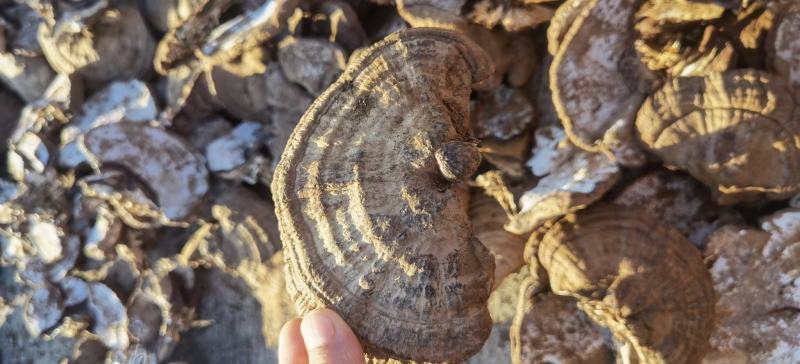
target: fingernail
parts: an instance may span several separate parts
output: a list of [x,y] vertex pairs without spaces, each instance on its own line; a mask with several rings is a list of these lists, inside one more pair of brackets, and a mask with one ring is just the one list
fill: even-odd
[[301,322],[301,333],[307,348],[312,348],[321,347],[332,344],[336,341],[336,332],[334,324],[330,317],[325,314],[323,310],[315,310],[306,315]]

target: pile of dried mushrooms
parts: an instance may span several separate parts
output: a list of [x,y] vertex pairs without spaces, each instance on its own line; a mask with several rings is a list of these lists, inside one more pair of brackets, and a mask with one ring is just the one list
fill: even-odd
[[800,363],[800,3],[785,0],[0,0],[0,156],[0,363],[276,363],[277,334],[285,321],[319,307],[333,308],[353,329],[371,362],[563,363]]

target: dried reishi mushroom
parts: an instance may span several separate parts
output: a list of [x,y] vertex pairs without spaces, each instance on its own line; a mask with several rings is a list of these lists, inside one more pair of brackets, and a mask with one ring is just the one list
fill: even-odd
[[180,219],[187,215],[208,190],[208,174],[202,157],[180,138],[161,129],[138,123],[122,122],[95,128],[84,136],[82,147],[89,153],[89,160],[94,164],[120,164],[146,182],[148,187],[156,193],[158,206],[169,219]]
[[128,331],[128,319],[125,307],[116,294],[109,287],[102,283],[91,283],[89,286],[89,292],[87,304],[88,311],[93,321],[92,329],[94,333],[98,335],[103,344],[112,349],[126,349],[130,343]]
[[[550,85],[553,92],[553,101],[559,116],[571,141],[580,148],[595,152],[602,151],[611,152],[621,164],[635,166],[644,163],[644,156],[632,137],[634,118],[644,96],[641,88],[646,76],[632,45],[635,34],[632,29],[636,7],[635,1],[625,0],[615,0],[603,1],[593,0],[588,2],[563,36],[550,69]],[[569,2],[561,6],[575,6]],[[560,32],[553,32],[556,37]]]
[[479,190],[474,190],[471,196],[469,214],[476,236],[492,253],[495,259],[495,269],[493,289],[497,288],[508,275],[518,270],[523,264],[523,252],[525,240],[524,236],[511,233],[503,229],[509,218],[502,207],[495,199]]
[[794,168],[800,155],[800,129],[794,124],[795,101],[786,84],[779,78],[759,71],[738,70],[701,77],[676,78],[648,98],[639,112],[636,125],[640,139],[647,148],[661,158],[666,165],[685,170],[721,195],[717,201],[728,204],[765,193],[771,198],[789,197],[800,190],[800,170]]
[[525,297],[524,293],[520,297],[516,315],[511,328],[512,362],[517,364],[554,362],[575,364],[606,363],[613,362],[613,354],[603,337],[603,329],[578,308],[574,300],[549,293],[537,295],[531,298]]
[[431,27],[451,29],[462,29],[467,26],[467,22],[461,15],[461,11],[467,0],[396,0],[397,10],[401,17],[413,27]]
[[563,130],[555,125],[538,129],[535,133],[535,143],[531,159],[526,163],[533,175],[540,177],[535,186],[522,194],[519,199],[519,210],[510,220],[506,227],[508,231],[519,234],[528,233],[545,224],[566,214],[583,208],[600,199],[616,182],[621,175],[620,167],[604,153],[587,152],[574,146],[566,138]]
[[674,227],[696,246],[701,247],[705,246],[706,239],[719,225],[737,221],[738,215],[732,210],[727,210],[715,205],[710,199],[707,188],[694,179],[682,173],[660,170],[642,176],[623,188],[611,201],[616,205],[643,210],[663,223]]
[[539,265],[548,273],[550,289],[558,295],[573,297],[581,309],[592,319],[611,330],[615,338],[623,347],[621,357],[645,363],[699,363],[705,353],[713,326],[714,304],[715,299],[711,279],[700,254],[680,233],[655,221],[640,211],[620,209],[612,206],[601,206],[566,217],[547,231],[540,240],[531,239],[527,248],[538,264],[532,264],[532,270]]
[[469,134],[469,96],[472,85],[489,77],[493,71],[489,58],[473,43],[457,33],[440,29],[417,28],[395,33],[361,54],[348,68],[340,79],[314,102],[295,129],[275,173],[272,189],[287,261],[287,286],[301,313],[323,306],[336,310],[354,330],[369,354],[425,361],[463,360],[478,351],[491,330],[491,320],[485,306],[495,268],[490,252],[474,237],[467,213],[469,193],[467,184],[452,177],[469,177],[477,166]]
[[[56,11],[40,25],[38,38],[45,56],[52,67],[59,73],[80,75],[89,89],[95,89],[110,81],[142,77],[150,70],[155,47],[155,42],[137,8],[133,6],[122,4],[110,6],[108,0],[94,0],[79,4],[63,0],[55,0]],[[76,27],[70,22],[77,22],[84,25]]]
[[474,104],[473,111],[473,121],[475,133],[478,138],[495,138],[506,141],[522,133],[533,123],[535,114],[534,107],[522,91],[501,85],[496,90],[480,92]]
[[268,93],[275,92],[269,84],[270,75],[274,73],[282,73],[277,63],[265,64],[268,55],[264,47],[256,47],[242,53],[239,58],[214,68],[210,73],[216,90],[215,98],[223,107],[227,111],[239,119],[246,120],[263,121],[268,117],[269,107],[265,100]]
[[313,95],[318,95],[337,79],[346,66],[346,57],[343,49],[335,43],[320,39],[287,37],[278,44],[278,58],[281,68],[287,79],[302,86]]
[[637,13],[637,17],[645,18],[649,18],[658,23],[672,22],[671,23],[685,22],[708,21],[720,18],[726,9],[722,4],[711,2],[707,2],[691,0],[650,0],[644,2]]
[[175,28],[192,15],[194,8],[208,1],[206,0],[142,0],[143,13],[148,19],[151,25],[160,32],[166,32]]
[[795,87],[800,87],[800,8],[796,10],[782,15],[770,34],[767,46],[772,65],[777,74],[788,80],[791,85]]
[[61,149],[59,156],[59,164],[63,167],[72,168],[85,161],[85,157],[79,149],[79,139],[83,138],[84,134],[92,129],[100,126],[124,121],[135,122],[146,122],[154,120],[157,116],[156,102],[149,89],[145,83],[138,80],[131,80],[123,82],[114,82],[92,94],[81,106],[80,110],[61,131],[60,137]]
[[720,228],[711,236],[706,252],[707,258],[711,263],[710,271],[719,299],[716,304],[717,324],[710,340],[712,350],[706,359],[714,363],[738,362],[779,363],[797,362],[800,350],[800,275],[800,209],[784,209],[762,219],[760,229],[729,225]]
[[[680,0],[682,1],[651,1],[644,3],[636,14],[637,22],[635,26],[637,37],[634,46],[643,63],[654,73],[667,77],[690,76],[701,76],[713,72],[725,71],[735,66],[739,53],[734,42],[729,34],[734,33],[733,25],[722,22],[721,18],[725,9],[723,5]],[[709,22],[710,24],[702,26],[701,22]]]
[[498,25],[502,26],[506,31],[513,32],[522,31],[535,28],[539,25],[546,22],[552,18],[554,11],[552,8],[532,3],[526,3],[521,1],[495,0],[480,0],[471,5],[473,9],[465,16],[472,21],[490,29],[494,28]]
[[29,333],[33,336],[38,336],[43,332],[55,326],[61,318],[65,307],[62,294],[58,287],[48,284],[34,290],[25,305],[24,315],[25,325]]

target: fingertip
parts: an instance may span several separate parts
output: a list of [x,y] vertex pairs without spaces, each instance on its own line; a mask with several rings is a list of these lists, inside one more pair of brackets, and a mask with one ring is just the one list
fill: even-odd
[[320,308],[312,311],[303,317],[300,329],[311,363],[364,363],[363,351],[357,338],[345,321],[334,311],[325,308]]
[[306,348],[316,348],[336,344],[336,335],[337,327],[334,326],[333,318],[338,316],[332,311],[326,308],[316,309],[310,312],[303,317],[300,328],[303,338],[305,342]]
[[301,318],[295,318],[285,323],[281,329],[279,337],[279,345],[278,356],[280,364],[304,364],[308,363],[308,354],[305,348],[304,341],[300,330],[301,324]]

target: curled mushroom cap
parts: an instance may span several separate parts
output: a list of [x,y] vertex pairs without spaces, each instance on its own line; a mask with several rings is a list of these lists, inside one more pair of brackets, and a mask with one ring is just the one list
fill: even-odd
[[795,102],[787,86],[779,79],[763,72],[748,70],[739,70],[723,73],[715,73],[705,77],[688,77],[674,79],[646,100],[639,113],[636,124],[641,141],[668,165],[686,170],[700,181],[723,195],[719,202],[724,203],[736,202],[748,195],[763,193],[775,198],[787,197],[800,190],[800,172],[797,168],[800,148],[800,129],[794,121]]
[[469,192],[466,182],[454,179],[469,177],[477,166],[475,148],[469,141],[469,96],[472,85],[492,75],[491,62],[478,46],[457,33],[439,29],[418,28],[392,34],[363,53],[330,88],[315,101],[294,130],[275,173],[272,189],[286,255],[288,288],[302,314],[322,305],[338,311],[359,337],[369,354],[423,361],[462,360],[478,351],[490,332],[491,320],[485,306],[495,267],[490,253],[474,235],[467,215]]
[[[640,90],[646,75],[633,48],[633,20],[637,2],[629,0],[589,0],[585,3],[578,1],[568,1],[561,7],[568,7],[557,18],[556,28],[548,31],[548,37],[559,43],[550,70],[550,84],[553,94],[553,102],[567,134],[575,145],[589,151],[609,151],[624,165],[636,166],[644,163],[644,156],[632,136],[632,128],[635,115],[644,95]],[[578,16],[573,12],[582,6]],[[565,24],[570,24],[567,31]]]
[[538,245],[538,261],[548,274],[550,286],[554,293],[574,297],[578,302],[578,306],[592,318],[612,331],[614,335],[644,363],[698,363],[706,351],[713,324],[714,294],[711,280],[699,252],[679,233],[658,223],[640,212],[605,206],[601,206],[567,217],[546,232]]

